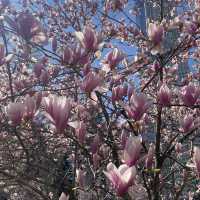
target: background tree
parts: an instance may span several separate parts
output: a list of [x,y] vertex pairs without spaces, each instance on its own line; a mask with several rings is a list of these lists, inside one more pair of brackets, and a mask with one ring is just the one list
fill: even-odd
[[[152,1],[148,0],[141,4],[135,1],[121,0],[92,1],[88,0],[56,0],[52,1],[42,0],[23,0],[16,2],[5,0],[0,0],[0,33],[1,37],[0,54],[1,87],[0,92],[0,128],[1,132],[0,149],[1,162],[0,167],[1,190],[5,192],[12,199],[60,200],[73,199],[155,199],[187,199],[198,198],[200,165],[199,142],[199,123],[200,91],[199,60],[200,2],[196,0]],[[153,9],[155,16],[148,20],[144,30],[136,20],[142,11],[143,4]],[[180,80],[178,66],[183,64],[183,60],[188,62],[193,71]],[[169,4],[172,12],[166,12]],[[176,37],[168,37],[175,33]]]

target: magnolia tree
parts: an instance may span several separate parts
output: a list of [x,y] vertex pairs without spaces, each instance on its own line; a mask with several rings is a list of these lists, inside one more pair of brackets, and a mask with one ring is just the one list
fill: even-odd
[[[200,89],[199,85],[200,77],[199,64],[200,50],[200,0],[148,0],[145,4],[147,10],[152,9],[156,17],[146,16],[146,28],[142,28],[137,22],[142,13],[142,1],[114,0],[21,0],[17,2],[5,0],[1,0],[0,9],[0,77],[0,107],[1,111],[0,116],[0,181],[1,190],[9,199],[60,200],[85,199],[89,200],[118,199],[132,200],[187,199],[198,199],[200,168],[200,150],[198,142],[200,119]],[[191,67],[193,71],[180,78],[179,69],[185,65]]]

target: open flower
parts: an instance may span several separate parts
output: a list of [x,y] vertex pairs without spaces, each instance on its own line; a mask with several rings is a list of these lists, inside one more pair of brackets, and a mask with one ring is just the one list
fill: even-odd
[[72,106],[72,104],[70,100],[65,97],[60,97],[53,95],[49,95],[51,96],[45,97],[43,99],[42,105],[43,103],[43,105],[47,115],[46,115],[53,124],[54,124],[56,128],[59,133],[63,131],[67,126],[67,124],[70,113]]
[[111,182],[114,188],[115,189],[118,196],[122,196],[125,195],[128,190],[128,188],[134,184],[134,180],[136,175],[136,169],[134,166],[130,167],[125,164],[121,165],[117,170],[116,166],[112,163],[109,163],[107,166],[107,171],[103,173],[106,175],[106,176]]
[[200,95],[200,90],[198,86],[195,86],[191,84],[188,85],[183,87],[181,91],[181,96],[183,103],[187,106],[193,106],[196,102]]
[[126,144],[124,150],[123,158],[123,162],[129,166],[131,166],[135,165],[138,159],[139,159],[140,153],[142,147],[141,142],[141,137],[137,136],[136,137],[130,136],[129,137],[126,142]]
[[125,108],[127,112],[129,117],[132,118],[136,121],[140,120],[145,112],[146,112],[150,105],[150,102],[149,102],[144,94],[138,94],[134,93],[131,97],[130,102],[130,106],[128,106]]

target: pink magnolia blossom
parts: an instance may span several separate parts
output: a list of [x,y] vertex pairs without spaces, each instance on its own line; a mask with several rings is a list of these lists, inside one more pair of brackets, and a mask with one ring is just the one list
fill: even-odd
[[33,119],[33,118],[35,115],[37,111],[36,99],[33,95],[33,97],[31,97],[28,95],[25,100],[24,102],[25,106],[24,104],[25,107],[24,118],[28,120],[29,119]]
[[171,102],[171,92],[167,85],[166,85],[164,82],[160,88],[159,92],[158,93],[157,100],[158,98],[158,103],[162,106],[169,106]]
[[6,111],[7,114],[9,119],[14,125],[19,125],[21,122],[24,114],[25,108],[23,103],[19,102],[14,102],[16,103],[11,103],[7,106]]
[[130,167],[125,164],[121,165],[120,165],[118,169],[116,167],[113,163],[109,163],[107,166],[107,171],[103,173],[106,175],[106,176],[110,181],[118,196],[124,196],[127,192],[130,186],[131,186],[134,184],[134,180],[136,175],[136,169],[134,166]]
[[51,41],[51,42],[52,49],[55,53],[57,49],[57,41],[56,37],[53,37]]
[[84,32],[76,32],[75,34],[76,36],[79,40],[82,46],[88,51],[92,50],[93,51],[98,49],[99,41],[98,35],[96,33],[90,26],[86,26],[83,31]]
[[72,109],[72,105],[71,100],[70,100],[65,97],[60,97],[53,95],[49,95],[48,97],[44,97],[42,103],[46,112],[47,116],[49,119],[55,126],[59,134],[60,133],[67,127],[67,124],[71,109]]
[[130,106],[128,106],[125,108],[127,112],[129,117],[132,118],[136,121],[140,120],[145,112],[146,112],[150,105],[150,102],[149,102],[144,94],[138,94],[134,93],[131,97],[130,102]]
[[89,57],[87,52],[84,52],[86,51],[82,49],[80,45],[78,45],[72,49],[73,51],[72,63],[78,63],[84,65],[88,63],[89,61]]
[[0,45],[0,65],[4,64],[4,58],[5,54],[4,51],[4,47],[1,43]]
[[35,74],[36,77],[39,78],[41,76],[42,70],[46,69],[44,68],[44,64],[40,61],[41,62],[36,63],[33,68],[33,70]]
[[0,44],[0,66],[6,63],[8,63],[12,60],[13,56],[13,54],[8,54],[6,57],[4,49],[4,45]]
[[41,83],[45,85],[48,84],[50,77],[50,75],[48,71],[46,70],[42,70],[40,77],[40,81],[43,82]]
[[123,150],[125,148],[128,137],[128,135],[127,130],[126,132],[123,128],[121,135],[121,145]]
[[93,154],[97,153],[97,152],[99,148],[100,143],[100,139],[99,135],[96,135],[93,139],[92,143],[91,144],[91,151]]
[[200,176],[200,148],[198,147],[194,147],[193,161],[195,165],[196,169],[198,173],[199,178]]
[[194,128],[194,119],[192,115],[186,115],[183,119],[183,121],[181,123],[181,130],[182,132],[186,133],[190,131]]
[[66,47],[63,52],[62,58],[63,62],[63,63],[67,64],[71,64],[73,61],[73,53],[72,49],[71,49],[68,47]]
[[126,142],[125,148],[124,149],[123,158],[123,162],[129,166],[131,167],[131,166],[135,165],[140,156],[140,152],[142,147],[141,142],[141,137],[139,136],[134,136],[136,137],[130,136],[129,137]]
[[145,166],[147,169],[151,169],[153,164],[153,159],[155,151],[155,147],[154,144],[151,144],[149,148],[147,156],[145,162]]
[[181,96],[183,103],[187,106],[193,106],[196,102],[198,99],[200,95],[200,91],[199,86],[195,86],[191,84],[188,85],[183,87],[181,91]]
[[149,39],[155,44],[153,45],[157,45],[162,42],[164,34],[164,27],[161,25],[150,23],[148,29],[148,33]]
[[123,86],[119,86],[113,87],[112,92],[112,100],[113,104],[115,101],[119,101],[120,100],[125,96],[127,95],[127,86],[125,85]]
[[161,50],[161,44],[163,40],[164,34],[164,27],[161,25],[159,25],[155,23],[150,23],[148,27],[148,35],[150,40],[153,44],[154,45],[152,50],[152,54],[156,54],[160,52]]
[[69,196],[65,196],[67,195],[63,192],[62,191],[60,198],[59,196],[59,200],[69,200]]
[[78,169],[76,172],[76,177],[79,187],[84,188],[86,185],[86,172],[82,171],[84,170]]
[[81,89],[87,93],[89,93],[93,91],[101,82],[102,79],[101,79],[99,75],[94,72],[93,73],[92,71],[88,73],[84,78],[81,85]]
[[16,19],[16,21],[11,20],[13,19],[7,18],[6,19],[7,21],[10,26],[14,29],[15,29],[18,34],[27,41],[29,41],[40,44],[43,44],[47,42],[47,37],[45,32],[38,20],[31,14],[27,12],[21,12]]
[[86,126],[84,122],[82,120],[81,123],[80,121],[76,130],[76,134],[79,142],[80,144],[84,144],[84,142],[86,134]]
[[99,157],[98,153],[96,153],[92,155],[93,162],[93,166],[95,170],[97,170],[99,166],[100,162],[100,155]]
[[176,153],[178,154],[182,152],[182,144],[180,143],[176,143],[175,148]]
[[152,66],[153,71],[158,72],[159,71],[161,67],[159,62],[158,61],[154,61],[153,65]]
[[131,85],[129,85],[128,88],[127,92],[128,100],[130,100],[132,95],[133,95],[134,91],[134,87]]
[[124,55],[116,48],[110,52],[106,55],[105,61],[104,61],[106,65],[107,65],[110,70],[116,69],[114,68],[124,59]]
[[198,28],[197,24],[193,22],[186,22],[185,25],[185,29],[187,33],[192,35],[195,34]]

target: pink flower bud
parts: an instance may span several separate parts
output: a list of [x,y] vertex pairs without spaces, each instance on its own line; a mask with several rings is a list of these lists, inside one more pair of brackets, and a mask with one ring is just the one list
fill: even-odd
[[160,53],[162,49],[161,48],[161,44],[163,40],[164,34],[164,27],[161,25],[150,23],[148,29],[148,34],[149,38],[153,45],[153,47],[151,51],[152,54],[156,54]]
[[11,103],[7,106],[6,111],[7,114],[9,119],[14,125],[19,125],[21,123],[24,113],[25,109],[24,108],[24,104],[19,102],[15,102],[17,103]]
[[101,82],[101,79],[99,75],[94,72],[92,72],[92,71],[88,73],[84,78],[81,85],[81,89],[87,93],[89,93],[93,91]]
[[128,106],[125,108],[127,112],[129,117],[134,119],[136,121],[140,120],[145,112],[146,112],[150,105],[150,102],[149,102],[144,94],[136,94],[136,93],[132,95],[130,101],[130,106]]
[[180,130],[185,133],[189,132],[190,131],[194,128],[194,119],[192,115],[186,115],[183,119],[183,121],[181,123],[181,129]]
[[122,149],[124,149],[127,141],[128,137],[129,134],[123,129],[121,135],[121,143]]
[[56,37],[53,37],[51,42],[52,48],[52,49],[55,53],[57,49],[57,42]]
[[91,151],[93,154],[97,153],[98,149],[99,149],[100,141],[99,135],[96,135],[93,140],[91,146]]
[[96,153],[92,155],[93,157],[93,166],[95,170],[97,170],[99,166],[100,159],[100,155],[99,157],[98,153]]
[[123,96],[127,96],[128,90],[128,86],[129,85],[125,84],[123,86]]
[[61,195],[59,198],[59,200],[69,200],[69,196],[66,196],[66,195],[63,191]]
[[48,71],[44,70],[42,70],[40,77],[41,82],[45,85],[49,82],[50,76]]
[[92,27],[86,26],[83,31],[84,32],[77,32],[75,33],[77,38],[78,38],[81,44],[85,49],[89,51],[92,50],[96,50],[98,46],[98,41],[95,31],[91,28]]
[[109,179],[112,184],[113,188],[115,189],[118,196],[124,196],[127,192],[129,187],[133,185],[134,183],[135,178],[136,174],[136,169],[134,166],[130,167],[125,164],[121,165],[120,165],[118,169],[116,167],[113,163],[109,163],[107,166],[107,171],[105,172],[104,173],[108,179]]
[[33,70],[35,74],[35,75],[38,79],[41,75],[43,69],[44,71],[44,65],[40,62],[39,62],[35,64],[33,68]]
[[139,159],[140,153],[142,147],[141,142],[141,137],[137,136],[138,137],[129,136],[129,138],[127,139],[124,151],[123,160],[124,163],[131,167],[131,166],[135,165],[138,159]]
[[63,63],[66,64],[71,64],[73,61],[73,52],[70,48],[66,47],[64,50],[62,57]]
[[182,152],[182,144],[180,143],[176,143],[175,148],[176,153],[179,154]]
[[134,87],[130,85],[129,84],[127,93],[128,97],[128,99],[129,101],[134,92]]
[[113,102],[121,100],[124,95],[125,91],[124,93],[124,87],[122,86],[116,86],[118,87],[114,87],[112,90],[112,102],[115,103]]
[[89,64],[85,64],[83,69],[83,73],[85,77],[91,70],[91,66]]
[[16,25],[12,28],[16,29],[17,33],[23,38],[27,41],[31,41],[35,43],[42,44],[46,43],[47,41],[47,36],[44,30],[38,20],[31,14],[27,12],[21,12],[17,18],[16,23]]
[[18,91],[20,91],[25,88],[24,82],[21,80],[14,80],[13,82],[15,90]]
[[151,144],[148,151],[147,157],[145,161],[145,165],[146,169],[151,169],[153,164],[153,159],[155,151],[155,147],[154,144]]
[[143,121],[144,125],[149,123],[150,121],[149,116],[145,113],[143,116],[142,123]]
[[74,49],[73,50],[73,57],[72,62],[74,63],[78,63],[84,65],[88,63],[89,61],[89,57],[85,51],[83,51],[83,49],[79,46],[78,46]]
[[192,35],[195,34],[198,28],[197,24],[193,22],[186,22],[185,24],[185,28],[186,32]]
[[58,133],[61,133],[67,126],[67,124],[71,109],[72,109],[72,102],[64,97],[60,97],[53,95],[49,95],[48,97],[44,97],[42,103],[46,112],[46,115],[50,121],[54,124],[56,128]]
[[155,61],[154,62],[152,67],[155,72],[158,72],[159,71],[161,67],[159,62]]
[[78,169],[80,170],[77,170],[76,174],[77,178],[77,182],[80,188],[84,188],[86,185],[86,172],[82,171],[84,170]]
[[162,106],[169,106],[171,101],[171,92],[170,90],[164,82],[160,88],[159,92],[158,93],[157,100],[158,98],[158,103]]
[[155,44],[153,45],[157,45],[162,42],[164,34],[164,29],[162,25],[161,25],[150,23],[148,29],[148,33],[149,39]]
[[79,142],[80,144],[84,144],[85,137],[86,133],[86,127],[85,123],[81,121],[81,123],[80,121],[76,130],[76,134]]
[[198,171],[198,175],[200,178],[200,148],[198,147],[194,147],[193,161],[196,167],[197,173]]
[[30,120],[28,119],[32,120],[36,113],[37,109],[36,105],[36,101],[35,97],[31,97],[28,95],[25,100],[24,102],[25,106],[24,104],[25,108],[24,117],[26,120]]
[[4,58],[5,56],[4,47],[1,43],[0,45],[0,65],[3,65],[5,61]]
[[42,92],[37,92],[35,95],[36,105],[37,110],[38,109],[41,103],[42,99]]
[[191,84],[188,85],[183,87],[181,91],[181,96],[183,103],[187,106],[193,106],[196,102],[200,95],[200,91],[199,87],[195,86]]
[[111,70],[115,69],[116,66],[124,59],[124,55],[116,48],[114,50],[110,52],[106,55],[105,62],[108,66],[110,69]]

